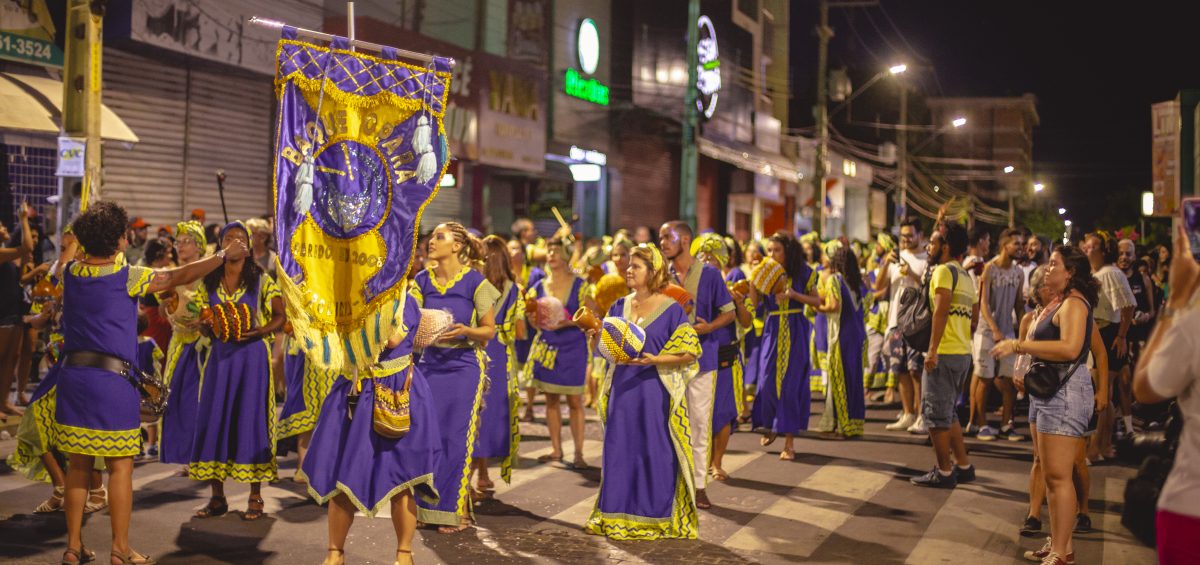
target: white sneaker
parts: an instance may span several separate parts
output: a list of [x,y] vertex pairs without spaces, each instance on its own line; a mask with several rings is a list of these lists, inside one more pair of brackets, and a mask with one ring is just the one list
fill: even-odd
[[928,433],[923,416],[918,416],[912,426],[908,427],[907,431],[912,434],[923,435]]
[[908,429],[911,426],[917,421],[917,417],[912,414],[901,414],[897,421],[886,426],[885,429],[889,431],[900,431]]

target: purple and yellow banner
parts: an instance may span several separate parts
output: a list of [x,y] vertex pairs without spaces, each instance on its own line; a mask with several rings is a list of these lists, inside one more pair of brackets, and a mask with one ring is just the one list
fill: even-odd
[[338,371],[369,367],[400,323],[407,274],[413,257],[423,208],[433,198],[449,160],[442,123],[450,79],[450,60],[438,59],[425,67],[402,62],[395,51],[387,48],[377,56],[349,51],[347,40],[337,37],[328,48],[297,40],[294,29],[285,27],[278,47],[276,85],[279,107],[275,148],[274,205],[279,256],[278,273],[294,335],[314,364]]

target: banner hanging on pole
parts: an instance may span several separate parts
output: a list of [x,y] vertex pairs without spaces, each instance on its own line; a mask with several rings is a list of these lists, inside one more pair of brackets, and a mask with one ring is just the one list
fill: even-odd
[[345,38],[335,38],[329,48],[297,40],[295,28],[284,27],[277,54],[276,91],[279,103],[275,149],[274,194],[280,282],[293,332],[311,361],[325,369],[347,371],[369,367],[400,324],[408,271],[413,258],[423,209],[434,197],[450,158],[443,127],[451,66],[449,59],[436,58],[425,67],[400,61],[397,51],[386,47],[378,56],[353,52]]

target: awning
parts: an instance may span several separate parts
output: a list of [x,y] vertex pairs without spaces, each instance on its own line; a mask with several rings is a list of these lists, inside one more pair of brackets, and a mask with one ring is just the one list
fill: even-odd
[[804,174],[796,163],[781,155],[769,153],[758,148],[747,144],[739,144],[733,146],[698,137],[698,147],[700,154],[715,159],[726,162],[745,170],[759,174],[770,176],[786,181],[795,183],[804,178]]
[[[6,73],[0,73],[0,130],[11,130],[57,136],[60,132],[61,111],[63,94],[62,82],[46,77]],[[101,105],[101,139],[136,144],[140,138],[107,106]]]

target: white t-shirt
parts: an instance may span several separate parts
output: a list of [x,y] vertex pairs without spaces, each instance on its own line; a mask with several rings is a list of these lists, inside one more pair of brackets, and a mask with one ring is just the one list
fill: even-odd
[[900,250],[900,259],[910,265],[910,275],[915,275],[915,279],[911,276],[901,275],[899,263],[889,264],[887,268],[887,277],[890,287],[891,306],[888,313],[888,331],[896,327],[897,323],[899,307],[898,294],[905,286],[919,289],[921,285],[920,281],[926,271],[928,263],[928,254],[923,250],[916,254],[906,250]]
[[1099,301],[1094,310],[1094,318],[1112,323],[1121,323],[1121,309],[1136,306],[1136,300],[1132,292],[1125,274],[1111,264],[1105,266],[1093,274],[1100,284]]
[[1175,323],[1165,333],[1159,348],[1147,365],[1150,388],[1157,394],[1164,397],[1176,397],[1184,419],[1184,425],[1173,467],[1166,481],[1158,501],[1158,508],[1179,514],[1200,518],[1200,354],[1200,309],[1193,308],[1177,315]]

